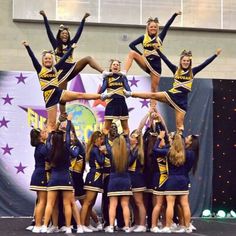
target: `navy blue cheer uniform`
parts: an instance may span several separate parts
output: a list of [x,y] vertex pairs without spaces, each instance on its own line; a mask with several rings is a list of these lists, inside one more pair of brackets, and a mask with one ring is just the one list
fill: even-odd
[[[60,45],[60,43],[54,36],[52,32],[46,16],[43,16],[44,22],[49,40],[55,52],[56,56],[56,61],[59,61],[66,53],[70,48],[73,43],[77,43],[81,35],[85,23],[85,19],[83,18],[73,39],[68,42],[65,44]],[[76,65],[76,62],[73,62],[73,51],[72,49],[68,58],[59,72],[58,81],[59,79],[59,84],[60,84],[66,80],[66,81],[70,81],[73,77],[71,77],[71,73],[72,73]],[[60,50],[60,46],[61,48],[63,50]]]
[[72,48],[68,51],[58,63],[51,68],[47,68],[43,66],[40,65],[34,54],[29,46],[25,46],[31,59],[35,69],[37,72],[42,92],[43,90],[43,95],[46,106],[46,109],[49,110],[60,102],[63,92],[64,91],[57,86],[59,86],[58,81],[58,69],[60,69],[63,65],[63,64],[70,54],[72,50]]
[[192,150],[186,150],[186,154],[188,157],[186,160],[185,165],[184,163],[185,167],[185,173],[186,177],[188,180],[188,186],[190,189],[191,185],[190,179],[189,177],[189,173],[191,170],[195,162],[195,152]]
[[[108,226],[109,224],[109,199],[107,195],[108,193],[108,185],[110,177],[111,167],[111,162],[109,156],[105,154],[105,158],[103,170],[103,188],[102,203],[102,214],[104,223],[104,227]],[[109,139],[109,143],[112,147],[112,141],[110,140]]]
[[85,150],[83,144],[82,144],[79,139],[75,144],[70,146],[71,163],[70,170],[73,181],[74,191],[75,189],[75,198],[79,200],[85,198],[84,184],[83,175],[85,167]]
[[[154,49],[154,45],[158,44],[158,47],[161,48],[165,37],[168,30],[170,26],[173,22],[177,15],[176,12],[169,20],[164,27],[161,32],[157,35],[148,35],[148,33],[147,32],[129,44],[129,47],[136,52],[144,57],[144,60],[147,67],[147,71],[145,71],[149,74],[152,73],[157,76],[161,76],[160,75],[162,71],[161,66],[161,60],[155,48]],[[137,49],[136,45],[139,45],[137,44],[142,44],[143,48],[144,49],[143,54]]]
[[[113,162],[112,161],[113,157],[112,156],[112,149],[108,141],[108,138],[106,134],[105,138],[105,142],[107,151],[111,161],[111,170],[110,177],[108,185],[108,197],[115,196],[125,196],[132,195],[132,189],[130,177],[128,173],[128,168],[129,162],[125,171],[121,173],[116,172],[116,170]],[[127,145],[127,149],[130,150],[130,146],[129,141],[127,136],[125,137]]]
[[35,169],[32,175],[30,185],[30,190],[35,191],[47,191],[47,187],[48,179],[47,181],[46,162],[46,158],[49,153],[51,149],[50,139],[51,137],[51,132],[48,136],[46,143],[40,143],[40,144],[36,146],[34,154],[35,162]]
[[86,190],[98,192],[103,192],[103,169],[105,158],[104,154],[100,151],[98,146],[94,145],[93,146],[90,153],[89,163],[90,169],[86,177],[84,188]]
[[160,131],[166,131],[165,136],[164,138],[166,143],[168,143],[168,136],[167,131],[165,127],[162,123],[161,121],[153,120],[151,127],[148,127],[145,132],[143,136],[144,146],[144,152],[145,158],[144,169],[143,173],[144,173],[146,185],[146,189],[145,192],[149,192],[152,193],[153,191],[153,178],[154,172],[156,176],[156,174],[158,170],[158,167],[154,156],[153,149],[155,142],[156,144],[157,136],[159,135]]
[[104,115],[105,120],[114,120],[112,119],[126,120],[129,118],[128,113],[128,109],[125,98],[123,90],[131,91],[126,76],[118,74],[113,74],[112,76],[108,76],[103,79],[103,83],[99,93],[103,93],[106,89],[108,93],[112,93],[112,95],[109,99],[105,99],[107,104],[105,110],[105,117]]
[[48,187],[47,189],[48,191],[52,191],[57,190],[55,191],[61,190],[66,191],[64,190],[74,191],[73,185],[73,181],[71,176],[69,168],[70,168],[70,144],[71,140],[70,135],[71,121],[68,120],[67,122],[66,131],[66,140],[65,144],[66,150],[66,157],[65,161],[59,162],[57,166],[53,166],[52,164],[51,173],[51,177],[48,183]]
[[[184,164],[180,166],[176,166],[171,163],[167,157],[168,163],[168,178],[165,184],[165,188],[164,195],[182,195],[189,194],[189,189],[188,184],[189,186],[189,180],[186,176],[186,165]],[[167,156],[168,156],[169,148],[158,149],[157,147],[157,151],[158,155]],[[193,155],[190,154],[190,152],[186,152],[186,159],[185,163],[190,162],[192,162]]]
[[153,156],[156,163],[155,165],[156,167],[156,172],[154,172],[153,179],[153,194],[158,195],[164,195],[165,188],[165,184],[168,178],[168,165],[167,156],[165,155],[161,155],[163,154],[159,152],[159,145],[162,139],[158,138],[153,148]]
[[143,171],[143,166],[138,158],[138,149],[137,147],[132,150],[130,150],[130,155],[129,160],[130,158],[130,164],[128,169],[129,173],[128,171],[131,180],[132,190],[132,192],[142,192],[147,189],[146,188]]
[[191,70],[185,69],[187,70],[181,70],[181,71],[180,75],[177,74],[178,68],[178,67],[171,63],[164,54],[157,50],[161,58],[166,64],[172,72],[174,76],[173,88],[165,92],[164,93],[166,98],[170,104],[171,107],[178,111],[185,114],[187,110],[187,104],[188,94],[191,90],[194,76],[212,62],[217,56],[216,54],[215,54],[209,58],[204,62],[198,66],[195,67]]

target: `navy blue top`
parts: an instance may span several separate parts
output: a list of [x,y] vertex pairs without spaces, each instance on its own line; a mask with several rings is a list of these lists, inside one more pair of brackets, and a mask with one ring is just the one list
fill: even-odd
[[[162,30],[158,35],[158,36],[161,40],[163,42],[167,32],[170,26],[173,22],[177,15],[176,12],[168,21],[165,26],[164,26]],[[141,44],[142,44],[144,39],[145,35],[143,35],[141,36],[129,44],[129,47],[133,50],[137,52],[138,54],[142,55],[142,53],[137,49],[136,45]],[[150,48],[146,48],[150,50],[151,50],[155,49],[152,47]],[[156,37],[156,35],[152,36],[155,37]],[[152,37],[151,35],[150,37]]]
[[91,149],[89,161],[90,171],[96,171],[101,172],[103,168],[105,159],[105,155],[100,151],[98,146],[94,145],[93,145],[92,149]]
[[66,54],[62,57],[60,61],[51,68],[47,68],[43,66],[41,66],[30,47],[29,46],[25,46],[29,55],[30,56],[35,69],[37,72],[42,91],[45,91],[58,87],[58,77],[57,79],[58,74],[57,72],[61,67],[62,69],[63,65],[70,54],[72,50],[72,48],[70,48]]
[[182,69],[180,75],[176,73],[178,69],[178,67],[170,62],[166,56],[159,50],[157,48],[157,51],[160,57],[166,64],[172,72],[174,75],[174,79],[173,88],[169,91],[175,93],[176,93],[179,91],[185,93],[186,93],[190,92],[192,87],[193,77],[199,72],[212,62],[217,56],[216,54],[210,57],[205,61],[201,64],[197,66],[192,68],[192,70],[186,69]]
[[126,91],[131,91],[130,87],[128,83],[127,77],[126,76],[115,73],[111,76],[108,76],[103,79],[103,83],[101,88],[99,92],[99,93],[103,93],[106,89],[108,93],[115,91],[113,95],[110,97],[111,99],[116,98],[125,98],[123,93],[123,89],[128,90]]
[[136,147],[132,150],[130,150],[129,157],[129,169],[128,169],[130,172],[141,173],[143,168],[143,166],[138,158],[138,148]]
[[[83,18],[81,22],[73,39],[72,39],[66,44],[63,45],[66,46],[63,50],[63,52],[57,52],[56,48],[57,49],[60,45],[60,42],[55,38],[50,27],[47,17],[44,15],[43,17],[45,26],[46,28],[47,34],[51,44],[54,50],[56,50],[56,54],[58,57],[62,57],[69,49],[73,43],[77,43],[80,37],[83,30],[83,29],[85,22],[85,18]],[[71,57],[73,52],[71,50],[70,55]]]
[[35,149],[34,154],[35,164],[35,168],[45,168],[45,164],[46,158],[49,153],[51,149],[51,142],[50,144],[51,137],[51,133],[49,133],[46,143],[47,144],[42,143],[38,144]]

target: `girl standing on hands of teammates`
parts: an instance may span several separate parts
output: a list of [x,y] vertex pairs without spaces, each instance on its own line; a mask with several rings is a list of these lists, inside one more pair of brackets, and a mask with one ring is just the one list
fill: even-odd
[[[157,17],[153,19],[150,17],[147,22],[146,33],[135,40],[128,45],[131,49],[127,57],[125,65],[125,73],[128,73],[134,59],[138,65],[146,72],[151,75],[151,92],[156,92],[158,88],[161,72],[162,72],[161,67],[161,60],[156,50],[156,47],[161,48],[165,37],[168,30],[170,26],[173,22],[176,17],[177,16],[182,14],[180,11],[173,14],[173,15],[169,20],[164,27],[160,33],[159,30],[159,21]],[[142,44],[144,51],[142,53],[135,47],[139,44]]]
[[111,62],[110,67],[110,71],[113,75],[108,76],[103,79],[103,83],[99,93],[104,93],[106,89],[107,90],[107,94],[109,94],[109,99],[106,100],[107,104],[106,108],[105,109],[105,123],[104,125],[103,132],[105,135],[109,133],[113,119],[117,119],[120,120],[121,124],[124,134],[128,134],[129,132],[128,119],[129,118],[128,113],[128,108],[125,100],[126,100],[125,96],[123,91],[124,89],[130,91],[130,88],[128,84],[128,81],[125,75],[123,75],[120,71],[121,65],[120,67],[121,62],[118,60],[112,59]]

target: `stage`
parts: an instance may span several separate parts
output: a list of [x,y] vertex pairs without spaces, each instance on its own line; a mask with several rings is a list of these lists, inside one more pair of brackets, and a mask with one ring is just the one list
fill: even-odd
[[[223,218],[225,219],[209,218],[197,218],[193,220],[194,226],[198,229],[190,235],[197,236],[236,236],[236,218],[229,219]],[[1,231],[0,236],[25,236],[36,235],[31,232],[24,229],[31,223],[31,218],[0,218],[0,227]],[[109,233],[102,232],[96,233],[86,233],[86,235],[105,235],[103,234],[109,235]],[[152,235],[153,233],[146,232],[148,233],[130,233],[135,236],[142,235]],[[123,235],[127,235],[127,233],[121,232],[115,232],[114,234],[121,236]],[[63,233],[55,233],[54,235],[63,235]],[[177,235],[188,235],[190,234],[184,233]],[[158,235],[167,235],[165,234],[158,233]],[[39,234],[42,235],[49,235],[47,234]],[[74,233],[70,235],[75,235]]]

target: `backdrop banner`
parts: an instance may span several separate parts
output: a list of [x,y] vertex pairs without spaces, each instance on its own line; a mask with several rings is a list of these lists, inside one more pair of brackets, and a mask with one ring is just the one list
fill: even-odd
[[[30,144],[29,134],[32,127],[41,127],[46,117],[46,111],[44,105],[43,97],[36,73],[23,71],[15,72],[0,72],[0,98],[1,102],[0,113],[0,207],[0,216],[29,216],[33,214],[33,208],[36,197],[36,193],[29,190],[30,179],[34,168],[34,149]],[[190,198],[192,213],[195,216],[199,216],[204,208],[210,207],[211,203],[212,187],[212,161],[213,126],[212,122],[213,110],[212,106],[213,98],[213,93],[212,80],[208,79],[195,79],[193,85],[193,90],[189,95],[188,110],[185,121],[185,135],[192,134],[199,134],[201,142],[200,157],[196,174],[190,178],[192,183]],[[94,129],[101,129],[104,120],[105,102],[98,100],[92,101],[75,101],[67,104],[67,113],[73,113],[73,121],[78,136],[86,142]],[[68,90],[80,92],[95,93],[98,91],[102,83],[101,75],[93,74],[80,74],[71,81],[68,85]],[[126,99],[129,110],[129,125],[131,131],[137,128],[141,120],[149,110],[149,100],[134,98]],[[129,85],[133,91],[150,91],[150,78],[147,76],[128,76]],[[158,103],[158,109],[163,116],[170,131],[175,131],[175,118],[173,109],[164,104]],[[171,78],[163,77],[160,83],[160,91],[170,89],[173,82]],[[97,200],[97,207],[101,206],[99,197]]]

